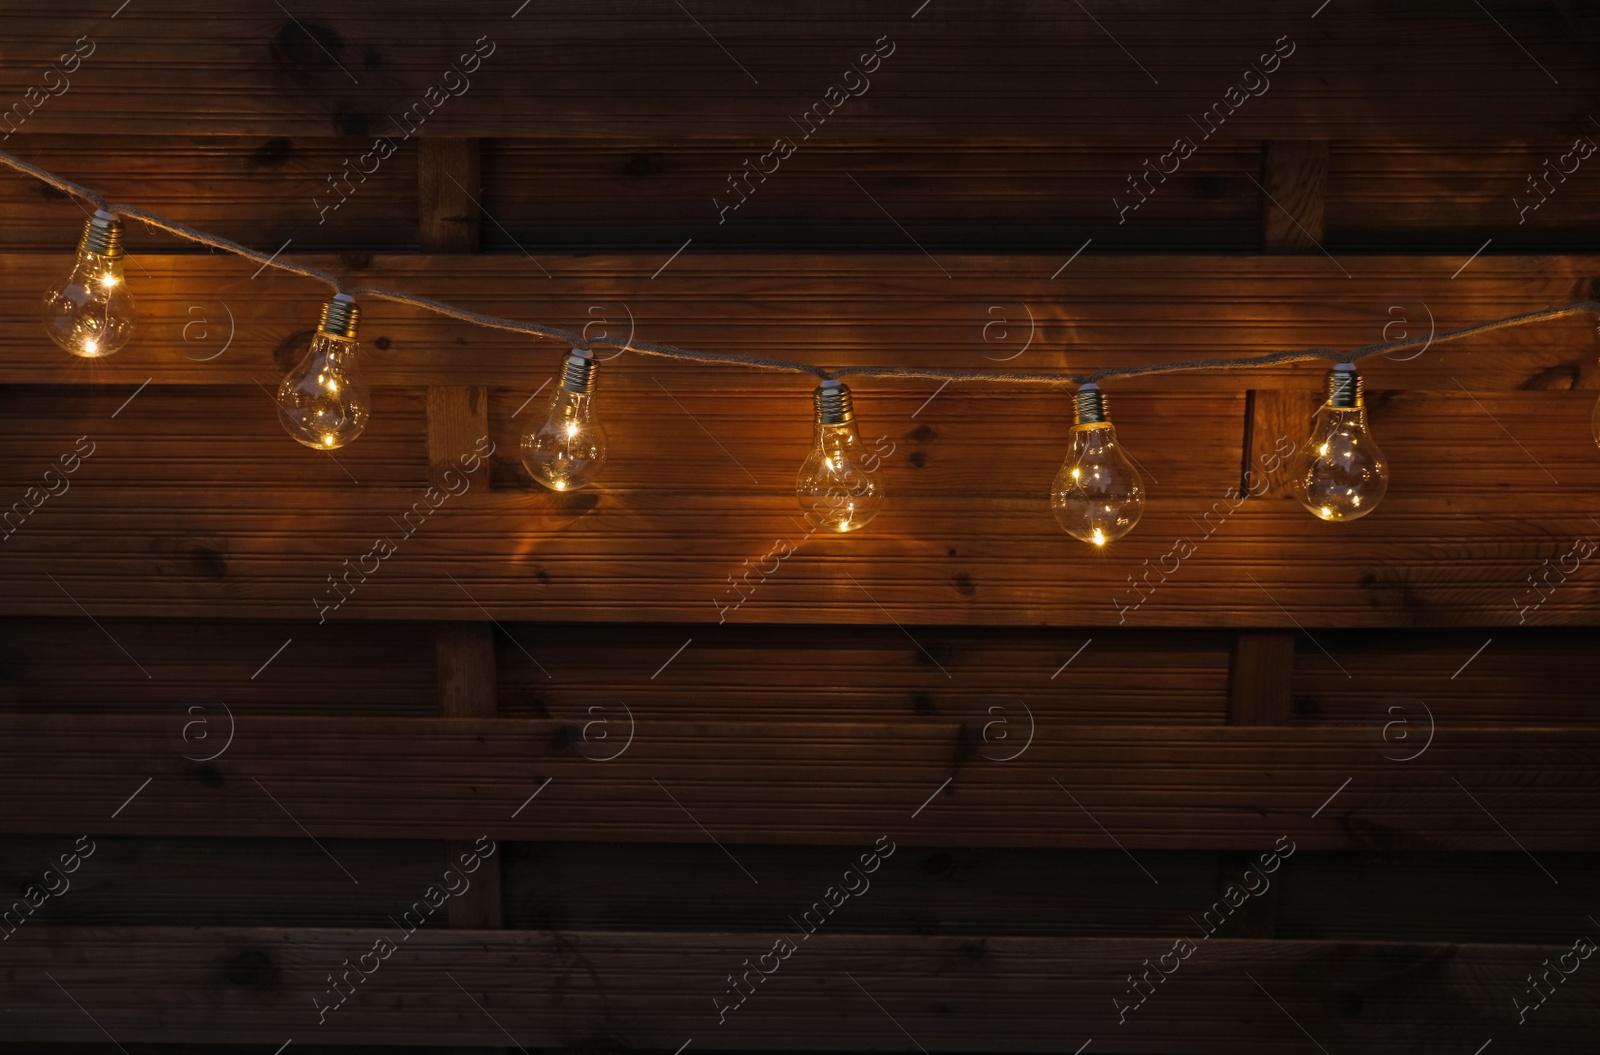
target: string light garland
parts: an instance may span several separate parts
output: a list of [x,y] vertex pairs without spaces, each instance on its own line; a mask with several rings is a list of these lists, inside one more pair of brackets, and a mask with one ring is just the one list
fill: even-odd
[[[364,286],[347,289],[335,274],[256,250],[131,205],[108,202],[100,193],[1,151],[0,162],[93,206],[71,275],[44,296],[43,317],[51,339],[73,355],[94,358],[110,355],[127,343],[135,323],[133,300],[122,273],[122,218],[323,283],[333,289],[307,353],[280,385],[277,400],[285,430],[300,443],[321,450],[339,449],[359,436],[370,414],[370,393],[358,366],[358,296],[416,307],[478,326],[562,341],[570,346],[542,422],[526,430],[521,442],[524,466],[539,483],[557,492],[592,484],[606,459],[605,430],[593,413],[599,363],[590,350],[599,347],[710,365],[730,365],[817,377],[813,441],[796,482],[800,506],[814,525],[841,533],[860,529],[880,511],[885,495],[874,458],[863,451],[846,377],[989,382],[1077,388],[1071,447],[1050,491],[1051,508],[1067,533],[1098,547],[1120,538],[1137,524],[1145,501],[1142,479],[1120,447],[1098,383],[1105,379],[1184,372],[1235,370],[1319,360],[1335,364],[1327,377],[1327,397],[1294,461],[1291,485],[1295,498],[1312,514],[1329,521],[1352,520],[1372,512],[1387,490],[1388,463],[1369,432],[1357,362],[1370,356],[1410,350],[1529,324],[1600,313],[1600,300],[1585,300],[1418,337],[1381,342],[1346,351],[1307,349],[1225,359],[1203,359],[1107,368],[1082,374],[863,365],[832,370],[796,360],[691,350],[659,343],[585,336],[572,330],[481,313],[396,290]],[[1599,403],[1591,420],[1596,443],[1600,444]]]

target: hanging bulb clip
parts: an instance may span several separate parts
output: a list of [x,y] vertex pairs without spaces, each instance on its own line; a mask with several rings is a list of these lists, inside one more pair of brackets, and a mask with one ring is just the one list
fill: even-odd
[[599,362],[593,358],[593,354],[589,349],[572,348],[568,355],[564,357],[561,378],[561,387],[570,392],[592,394],[596,386],[596,378]]
[[1361,376],[1352,363],[1341,363],[1336,365],[1327,378],[1327,406],[1337,409],[1350,409],[1359,408],[1364,405],[1364,388]]
[[356,337],[360,310],[353,298],[346,294],[340,293],[324,304],[317,332],[322,335],[336,339],[354,341]]
[[845,424],[853,420],[853,402],[850,389],[843,383],[834,379],[821,381],[814,391],[814,399],[817,425]]
[[1080,426],[1084,425],[1104,423],[1108,421],[1103,394],[1096,384],[1090,382],[1081,386],[1075,395],[1075,406],[1076,424]]
[[84,231],[80,244],[79,251],[92,253],[110,259],[119,259],[123,256],[122,245],[122,223],[115,215],[103,210],[96,210],[95,214],[86,222]]

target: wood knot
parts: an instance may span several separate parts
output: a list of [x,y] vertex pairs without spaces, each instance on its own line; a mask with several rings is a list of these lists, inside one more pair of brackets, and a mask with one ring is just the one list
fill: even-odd
[[972,580],[970,575],[966,573],[958,573],[951,581],[957,593],[964,597],[972,597],[977,593],[977,589]]
[[276,168],[288,162],[294,156],[294,149],[291,141],[283,137],[274,137],[251,151],[247,163],[249,168]]
[[183,552],[187,557],[194,571],[201,576],[212,579],[221,579],[227,575],[228,567],[226,559],[215,549],[207,545],[192,543],[184,547]]
[[1538,372],[1519,385],[1519,390],[1528,391],[1572,391],[1577,385],[1581,375],[1581,368],[1578,363],[1570,362],[1556,365]]
[[213,790],[222,788],[226,782],[225,776],[217,765],[205,763],[193,766],[192,775],[202,786]]
[[277,966],[270,956],[259,950],[252,949],[238,953],[228,960],[224,967],[224,974],[229,984],[248,989],[263,989],[275,982],[278,972]]
[[631,177],[640,177],[650,175],[655,172],[655,167],[650,158],[644,155],[636,155],[627,162],[623,169],[624,174]]
[[280,373],[286,373],[295,368],[306,354],[315,331],[309,329],[296,332],[284,340],[273,350],[273,360]]

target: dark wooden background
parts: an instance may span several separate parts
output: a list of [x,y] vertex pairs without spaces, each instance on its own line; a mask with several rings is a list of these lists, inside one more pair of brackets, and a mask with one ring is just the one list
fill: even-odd
[[[1589,427],[1600,376],[1590,321],[1527,328],[1364,363],[1374,430],[1394,466],[1383,507],[1356,524],[1322,524],[1272,486],[1220,518],[1243,469],[1306,428],[1322,379],[1313,366],[1108,382],[1118,432],[1146,470],[1149,506],[1135,533],[1098,553],[1060,533],[1046,500],[1072,422],[1066,394],[1036,388],[864,380],[854,385],[863,434],[889,445],[886,510],[859,536],[804,538],[791,487],[811,426],[806,379],[621,356],[602,369],[613,460],[593,490],[557,497],[530,483],[516,441],[563,349],[368,300],[361,334],[376,406],[367,434],[333,459],[290,442],[267,395],[302,352],[323,292],[316,284],[134,227],[127,271],[141,314],[133,343],[107,361],[73,361],[43,338],[36,305],[48,278],[69,268],[80,207],[30,178],[0,177],[0,509],[88,436],[95,453],[0,545],[0,888],[20,900],[85,833],[97,849],[0,947],[0,1050],[22,1052],[692,1050],[1160,1053],[1594,1051],[1600,962],[1586,962],[1520,1023],[1529,987],[1581,936],[1600,941],[1596,568],[1570,555],[1600,536],[1600,459]],[[135,204],[347,276],[501,314],[705,349],[859,363],[1060,370],[1312,347],[1344,349],[1588,298],[1599,266],[1600,156],[1535,195],[1527,181],[1600,127],[1600,13],[1588,2],[1004,3],[463,2],[65,5],[21,0],[0,11],[0,102],[12,107],[80,37],[95,49],[0,147]],[[324,622],[315,601],[482,435],[497,453]],[[322,1023],[314,1001],[484,836],[497,852]],[[1113,1002],[1275,845],[1296,852],[1125,1022]],[[894,53],[734,211],[728,183],[884,37]],[[1283,38],[1294,52],[1135,212],[1128,184]],[[340,174],[479,41],[482,67],[334,211]],[[883,835],[895,852],[809,941],[793,925]],[[800,947],[721,1025],[713,1001],[781,935]],[[1131,585],[1186,538],[1198,548],[1135,608]]]

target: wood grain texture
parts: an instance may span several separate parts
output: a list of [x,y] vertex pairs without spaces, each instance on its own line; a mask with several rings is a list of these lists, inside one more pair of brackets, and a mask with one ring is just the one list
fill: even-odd
[[[90,33],[98,47],[73,76],[71,90],[50,100],[17,133],[343,135],[368,149],[374,138],[562,135],[615,140],[662,131],[746,137],[751,151],[766,150],[776,136],[801,136],[790,116],[831,96],[841,104],[816,136],[846,125],[862,135],[974,135],[1031,139],[1142,135],[1152,153],[1181,136],[1214,140],[1304,137],[1454,137],[1572,132],[1599,87],[1575,20],[1530,3],[1494,3],[1495,16],[1438,1],[1394,8],[1367,0],[1330,19],[1260,1],[1227,6],[1142,4],[1099,20],[1037,0],[994,7],[968,0],[921,13],[902,4],[827,2],[776,15],[725,0],[703,3],[691,17],[639,2],[615,4],[601,17],[578,0],[526,9],[513,20],[504,4],[472,0],[441,9],[417,0],[377,9],[339,0],[296,15],[237,4],[211,9],[202,24],[177,0],[148,4],[135,19],[85,15],[65,25],[58,7],[31,0],[11,7],[5,63],[19,70],[42,70],[81,33]],[[883,64],[868,64],[870,89],[845,72],[878,42]],[[596,54],[618,74],[593,82]],[[1222,119],[1208,135],[1199,119],[1209,108]],[[206,75],[204,105],[196,105],[195,77]],[[1250,73],[1268,55],[1265,78]]]
[[[298,833],[292,838],[94,836],[97,851],[71,879],[70,896],[51,898],[26,926],[179,926],[384,927],[421,901],[429,886],[445,881],[437,843],[425,840],[325,839],[318,845]],[[829,920],[828,931],[875,934],[1154,937],[1183,932],[1197,910],[1217,901],[1219,862],[1238,855],[1202,851],[1140,850],[1137,864],[1109,843],[1092,850],[1004,849],[938,845],[919,847],[904,843],[870,878],[869,907]],[[1469,853],[1299,850],[1267,879],[1282,892],[1275,936],[1308,941],[1568,942],[1600,870],[1600,854],[1541,851],[1537,858],[1564,881],[1552,887],[1533,861],[1509,844],[1503,852]],[[860,847],[741,845],[737,858],[763,881],[753,885],[713,843],[503,842],[509,926],[517,930],[763,932],[817,898],[861,853]],[[35,882],[74,840],[74,835],[5,836],[0,842],[0,881],[16,892]],[[637,897],[641,875],[649,878],[651,897]],[[353,885],[329,855],[361,879]],[[1549,888],[1541,897],[1528,896],[1534,882]],[[1139,870],[1140,863],[1161,881],[1153,886]],[[1489,901],[1502,906],[1492,914],[1478,910]],[[426,927],[443,926],[436,912]],[[1240,884],[1260,887],[1254,875]]]
[[1228,720],[1231,725],[1287,725],[1292,718],[1291,703],[1297,641],[1295,633],[1287,630],[1239,630],[1236,634],[1230,671]]
[[479,251],[481,210],[476,199],[482,192],[479,142],[474,139],[419,139],[418,144],[418,222],[421,247],[425,253],[474,252]]
[[487,390],[482,386],[438,385],[427,389],[427,433],[429,476],[435,486],[448,487],[445,474],[454,470],[454,476],[460,476],[462,465],[461,459],[472,454],[480,440],[489,435]]
[[1328,193],[1330,145],[1327,140],[1274,140],[1263,144],[1261,199],[1262,251],[1266,253],[1320,253],[1325,235],[1326,198]]
[[[889,830],[911,843],[1105,848],[1109,829],[1128,848],[1263,849],[1285,834],[1307,848],[1507,849],[1507,829],[1530,850],[1592,848],[1591,818],[1600,788],[1591,758],[1599,733],[1588,728],[1479,727],[1444,737],[1404,765],[1385,757],[1366,730],[1345,728],[1203,727],[1067,727],[1041,717],[1027,747],[948,722],[829,726],[639,722],[627,751],[603,761],[584,750],[585,730],[579,722],[452,719],[257,718],[243,723],[229,753],[200,767],[172,751],[160,722],[104,716],[90,726],[70,718],[7,716],[0,722],[7,753],[0,789],[8,796],[30,795],[33,808],[4,822],[15,834],[62,832],[362,837],[696,840],[710,830],[723,843],[866,843]],[[110,815],[147,779],[152,785],[114,819]],[[702,751],[710,736],[720,745],[714,756]]]
[[[1446,499],[1392,488],[1380,512],[1353,524],[1326,525],[1283,498],[1244,503],[1219,526],[1212,500],[1150,497],[1139,530],[1100,556],[1061,534],[1040,492],[1036,497],[907,495],[890,502],[869,531],[842,538],[793,539],[792,493],[776,486],[766,494],[602,491],[571,496],[470,492],[431,506],[422,490],[354,495],[264,490],[97,489],[41,509],[0,548],[0,574],[9,584],[6,609],[14,615],[265,617],[299,620],[307,633],[342,619],[655,620],[696,623],[851,623],[929,625],[1129,626],[1420,627],[1517,626],[1526,576],[1595,528],[1558,487]],[[1595,582],[1578,574],[1525,619],[1528,625],[1592,624],[1600,618]],[[1182,538],[1198,549],[1175,573],[1145,577]],[[797,548],[773,570],[773,541],[787,538]],[[398,548],[372,570],[382,541]],[[770,570],[744,581],[746,560]]]
[[[691,137],[680,128],[616,141],[553,136],[483,139],[479,201],[493,219],[483,224],[482,243],[495,252],[669,252],[692,234],[692,251],[915,251],[905,232],[933,253],[1014,250],[1059,255],[1047,274],[1090,239],[1086,260],[1106,252],[1250,252],[1259,247],[1261,143],[1211,140],[1132,213],[1120,213],[1114,199],[1129,197],[1127,178],[1144,172],[1153,138],[1136,134],[1042,142],[923,135],[893,141],[852,135],[847,122],[807,142],[724,219],[713,199],[729,201],[728,177],[743,172],[753,144],[747,137]],[[27,159],[107,193],[270,252],[292,238],[289,255],[317,249],[361,255],[418,249],[419,154],[434,141],[404,142],[377,172],[352,185],[365,141],[325,135],[83,136],[40,133],[25,137]],[[1486,253],[1587,252],[1600,216],[1600,181],[1570,153],[1583,127],[1563,132],[1512,131],[1497,139],[1341,139],[1330,155],[1324,245],[1333,253],[1427,252],[1463,258],[1492,238]],[[0,251],[59,252],[71,246],[81,219],[52,189],[10,171],[0,173]],[[132,223],[126,237],[132,254],[167,252],[170,237]],[[863,189],[889,209],[904,231],[885,216]],[[1600,131],[1579,115],[1579,123],[1599,142]]]
[[[173,743],[197,758],[212,753],[225,739],[227,707],[239,715],[369,713],[425,717],[439,714],[433,623],[325,624],[308,634],[305,621],[267,621],[221,618],[192,621],[155,619],[90,621],[6,618],[0,625],[0,703],[15,713],[91,714],[108,708],[161,721],[179,718]],[[226,559],[197,536],[173,558],[216,573]],[[182,729],[188,721],[208,716],[217,724],[192,728],[193,745],[183,744]],[[219,737],[206,750],[200,734]],[[131,654],[150,675],[147,679],[129,659]],[[190,715],[189,707],[198,705],[210,708]]]
[[[1114,997],[1125,997],[1127,972],[1173,949],[1173,938],[1095,939],[846,936],[818,931],[815,943],[786,927],[764,934],[576,934],[556,932],[417,932],[376,965],[335,1010],[319,1014],[312,998],[326,995],[325,977],[396,931],[251,928],[55,928],[3,947],[11,1037],[37,1041],[93,1040],[104,1035],[45,975],[46,969],[113,1034],[126,1041],[253,1041],[299,1035],[321,1040],[404,1043],[421,1033],[444,1043],[515,1043],[532,1048],[603,1042],[635,1049],[669,1051],[693,1037],[698,1048],[787,1051],[899,1048],[908,1034],[925,1051],[1062,1051],[1094,1039],[1108,1051],[1182,1053],[1222,1050],[1267,1054],[1302,1047],[1306,1028],[1328,1052],[1356,1053],[1380,1044],[1445,1055],[1508,1027],[1526,970],[1571,949],[1571,942],[1543,945],[1414,944],[1205,940],[1162,982],[1120,1029]],[[1581,1051],[1600,1013],[1579,965],[1574,985],[1560,988],[1531,1019],[1526,1032],[1554,1051]],[[712,999],[727,993],[729,971],[740,972],[782,936],[797,946],[737,1007],[720,1018]],[[225,970],[246,956],[265,971]]]
[[[1440,330],[1585,298],[1600,257],[1498,257],[1486,252],[1462,269],[1474,246],[1452,256],[1309,257],[1097,255],[1092,247],[1052,280],[1080,242],[1064,242],[1059,254],[970,254],[937,258],[953,279],[922,254],[700,254],[692,246],[663,268],[681,242],[644,255],[538,256],[549,277],[523,254],[300,258],[360,283],[390,286],[482,311],[712,351],[755,352],[837,366],[868,364],[1062,371],[1308,348],[1353,348],[1397,336]],[[252,385],[280,376],[315,324],[321,291],[302,280],[231,258],[145,255],[131,284],[143,321],[126,349],[104,360],[73,360],[40,336],[31,322],[0,331],[4,383],[51,383]],[[559,344],[482,329],[397,305],[363,302],[362,360],[374,386],[485,385],[530,393],[558,367]],[[1368,389],[1511,391],[1533,386],[1557,369],[1578,383],[1595,371],[1592,323],[1579,317],[1368,363]],[[627,355],[607,363],[607,386],[632,375],[643,388],[656,373],[669,385],[757,391],[804,391],[804,378],[679,364]],[[1322,369],[1309,363],[1271,369],[1120,380],[1110,392],[1240,393],[1246,388],[1317,388]],[[0,254],[0,318],[34,320],[42,275],[70,269],[66,254]],[[861,396],[888,390],[926,401],[939,382],[860,382]],[[203,338],[188,309],[204,301],[218,328]],[[1017,394],[976,384],[950,389],[948,396]],[[1404,302],[1409,331],[1389,309]],[[68,241],[79,224],[61,213]],[[222,352],[230,316],[233,342]]]

